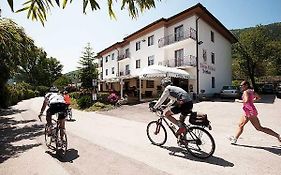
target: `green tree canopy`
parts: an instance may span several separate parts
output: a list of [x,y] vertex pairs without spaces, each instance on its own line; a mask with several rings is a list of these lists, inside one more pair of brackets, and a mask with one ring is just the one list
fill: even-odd
[[[27,17],[32,19],[33,20],[40,20],[43,25],[47,18],[47,15],[50,10],[54,5],[55,4],[60,7],[65,8],[67,4],[72,2],[72,0],[26,0],[23,4],[23,8],[22,8],[16,11],[18,12],[27,11]],[[128,9],[129,13],[129,15],[133,18],[137,17],[140,10],[142,12],[147,9],[155,8],[155,0],[122,0],[121,3],[121,10]],[[83,13],[86,13],[86,9],[89,5],[92,11],[100,9],[100,6],[97,0],[83,0],[82,7],[83,5]],[[109,16],[115,18],[115,14],[112,7],[113,7],[113,0],[107,0]],[[14,0],[7,0],[10,6],[12,11],[14,11]],[[116,0],[117,3],[118,0]],[[157,0],[160,1],[162,0]]]
[[8,79],[12,77],[17,70],[18,69],[18,65],[23,57],[27,57],[28,53],[29,54],[28,50],[32,47],[34,46],[34,41],[27,36],[24,31],[22,27],[18,26],[16,23],[9,19],[6,19],[0,18],[0,72],[0,89],[6,83]]
[[258,26],[241,32],[238,38],[239,42],[234,45],[233,50],[233,74],[235,79],[239,78],[250,79],[255,89],[256,89],[256,79],[263,76],[270,75],[277,75],[280,71],[280,59],[280,49],[281,44],[277,41],[273,41],[269,38],[267,34],[268,32],[264,26]]

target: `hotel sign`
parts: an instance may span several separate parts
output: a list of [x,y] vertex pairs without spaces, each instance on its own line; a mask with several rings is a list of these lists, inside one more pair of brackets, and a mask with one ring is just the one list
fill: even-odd
[[202,69],[203,73],[207,74],[211,74],[212,71],[215,71],[215,67],[212,66],[205,63],[200,63],[200,68]]

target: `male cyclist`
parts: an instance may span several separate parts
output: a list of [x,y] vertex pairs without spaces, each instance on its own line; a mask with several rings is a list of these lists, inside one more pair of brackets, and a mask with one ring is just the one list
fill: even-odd
[[[45,96],[45,97],[41,110],[40,114],[38,116],[41,122],[41,117],[47,105],[49,106],[49,107],[46,112],[46,116],[47,126],[49,126],[49,131],[47,132],[50,132],[50,130],[52,123],[52,115],[59,112],[63,112],[63,115],[58,115],[59,125],[60,123],[61,130],[64,130],[65,128],[65,121],[67,106],[64,100],[64,97],[60,94],[58,89],[55,87],[51,87],[49,91]],[[61,134],[61,138],[63,136],[62,132]]]
[[[164,116],[179,127],[178,131],[175,133],[179,136],[182,132],[183,133],[187,132],[183,124],[187,115],[188,114],[192,112],[193,104],[192,99],[188,93],[184,90],[181,88],[176,86],[172,86],[172,83],[170,79],[166,78],[163,78],[161,82],[161,86],[165,88],[160,98],[154,106],[153,108],[155,112],[162,104],[163,104],[166,99],[170,100],[167,106],[170,106],[175,103],[175,105],[169,110],[165,112]],[[181,119],[177,120],[171,115],[177,114],[181,113],[180,118]]]

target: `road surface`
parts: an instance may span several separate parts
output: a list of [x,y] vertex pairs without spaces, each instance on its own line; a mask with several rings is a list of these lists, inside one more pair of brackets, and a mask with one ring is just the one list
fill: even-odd
[[[43,123],[37,120],[37,116],[40,110],[43,98],[36,98],[23,101],[9,110],[1,110],[0,117],[0,175],[61,174],[96,174],[100,175],[111,174],[161,175],[170,174],[180,175],[187,174],[199,175],[210,174],[280,174],[281,154],[281,147],[275,138],[256,131],[249,122],[237,146],[231,145],[227,138],[234,133],[241,113],[241,103],[230,101],[202,102],[194,105],[195,110],[207,113],[213,127],[211,133],[214,137],[216,142],[216,150],[214,156],[206,160],[202,160],[195,158],[177,146],[176,139],[171,136],[163,147],[153,146],[146,137],[146,127],[148,122],[157,118],[147,110],[147,104],[141,104],[133,106],[125,106],[111,111],[98,113],[73,110],[74,122],[67,122],[67,131],[69,143],[68,151],[65,158],[59,158],[44,145]],[[281,100],[268,95],[264,101],[256,104],[260,114],[261,123],[281,134]]]

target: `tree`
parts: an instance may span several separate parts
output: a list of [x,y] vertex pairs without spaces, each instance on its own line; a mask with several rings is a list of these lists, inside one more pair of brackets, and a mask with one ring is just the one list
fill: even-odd
[[[33,20],[40,20],[43,25],[47,18],[47,16],[52,6],[53,8],[55,3],[60,7],[61,5],[63,9],[66,7],[67,3],[71,3],[73,1],[71,0],[25,0],[27,1],[23,4],[23,8],[22,8],[16,11],[18,12],[27,11],[27,17],[32,19]],[[155,8],[155,0],[122,0],[121,10],[128,9],[129,13],[129,14],[132,18],[136,18],[138,16],[138,12],[139,10],[142,12],[147,9]],[[86,9],[89,3],[92,11],[100,9],[100,7],[96,0],[83,0],[83,13],[86,13]],[[113,0],[107,0],[109,16],[113,18],[115,18],[115,14],[112,8],[113,4]],[[14,11],[14,0],[7,0],[10,6],[12,11]],[[160,1],[162,0],[157,0]]]
[[53,84],[60,89],[62,89],[68,85],[72,83],[71,82],[70,78],[66,77],[68,76],[63,75],[61,76],[57,79],[55,80]]
[[17,70],[18,66],[17,66],[20,62],[22,57],[26,57],[29,54],[28,49],[34,46],[34,44],[33,40],[28,37],[27,36],[22,28],[16,24],[16,23],[11,20],[7,19],[0,19],[0,72],[0,89],[2,88],[9,78],[11,78]]
[[30,52],[31,53],[27,56],[22,58],[20,62],[19,69],[16,75],[16,79],[19,81],[23,81],[28,83],[32,85],[39,86],[39,85],[48,86],[52,85],[53,83],[57,78],[61,76],[61,72],[63,67],[57,59],[52,57],[50,58],[47,57],[47,53],[41,48],[34,46],[29,50]]
[[80,59],[79,64],[83,67],[79,67],[80,71],[79,70],[79,75],[82,83],[82,87],[89,88],[93,87],[92,86],[92,81],[93,79],[97,79],[98,75],[97,65],[98,64],[94,63],[94,59],[95,53],[91,50],[93,50],[90,45],[90,43],[89,42],[85,48],[84,46],[85,51],[82,52],[83,56],[79,58],[81,58],[81,61]]
[[18,66],[17,66],[20,62],[22,57],[27,57],[25,56],[29,54],[28,49],[34,45],[33,40],[28,37],[25,33],[23,29],[14,22],[12,20],[0,18],[0,100],[0,107],[7,107],[9,98],[9,92],[7,87],[6,84],[9,78],[13,77],[13,76],[18,69]]
[[[272,67],[272,57],[271,59],[272,52],[272,48],[269,42],[269,38],[267,37],[265,28],[262,26],[258,26],[252,29],[242,32],[239,37],[239,42],[234,45],[234,51],[233,55],[234,61],[233,63],[235,72],[234,75],[246,78],[250,78],[250,79],[256,91],[257,89],[256,82],[256,78],[266,75],[266,73],[269,67]],[[240,70],[242,73],[236,72]],[[239,67],[237,70],[237,65]]]

